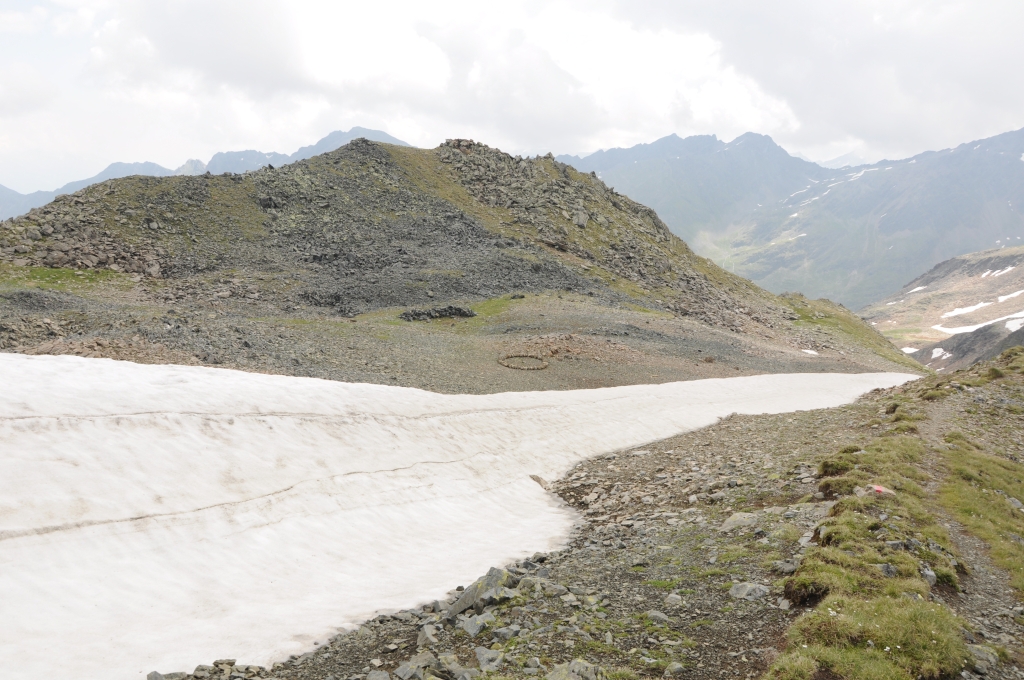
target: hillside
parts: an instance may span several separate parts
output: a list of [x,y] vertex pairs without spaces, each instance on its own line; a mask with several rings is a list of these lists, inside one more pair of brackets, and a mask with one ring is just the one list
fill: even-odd
[[594,171],[603,181],[656,210],[676,234],[691,243],[705,232],[716,234],[745,219],[761,205],[768,205],[806,186],[809,181],[827,176],[829,171],[814,164],[791,156],[768,136],[748,132],[727,144],[713,135],[692,136],[684,139],[673,134],[648,144],[642,144],[626,149],[599,151],[585,157],[559,156],[559,160],[586,172]]
[[[246,369],[465,392],[597,386],[759,372],[871,370],[914,365],[846,309],[797,297],[777,297],[693,254],[650,210],[550,157],[523,159],[462,139],[428,150],[356,140],[338,150],[281,167],[239,175],[122,178],[95,185],[3,224],[0,345],[9,351],[94,354],[156,362],[215,363]],[[511,370],[497,361],[508,354],[529,354],[550,367],[539,371]],[[433,318],[425,324],[399,320],[406,311],[409,318]]]
[[332,151],[357,138],[366,138],[371,140],[400,145],[407,144],[384,132],[360,127],[354,127],[348,131],[334,131],[312,145],[302,147],[292,154],[269,153],[252,150],[233,152],[218,152],[206,163],[196,159],[189,160],[179,167],[172,170],[151,162],[112,163],[95,176],[81,180],[72,181],[53,191],[36,191],[25,195],[0,185],[0,220],[23,214],[36,207],[44,205],[60,195],[73,193],[87,186],[110,179],[139,175],[162,177],[176,175],[197,175],[207,171],[218,174],[225,172],[240,173],[258,169],[268,164],[281,165],[305,159],[321,153]]
[[603,178],[658,210],[675,232],[685,236],[695,249],[729,270],[773,291],[798,290],[811,297],[824,296],[856,309],[893,294],[910,278],[949,258],[1018,241],[1024,234],[1024,162],[1024,129],[940,151],[930,151],[901,161],[885,161],[869,166],[830,170],[793,158],[768,138],[747,134],[726,145],[713,138],[666,138],[650,145],[608,151],[572,161],[577,167],[600,171]]
[[963,255],[940,263],[908,284],[898,293],[863,310],[862,316],[906,352],[933,369],[962,368],[981,360],[994,358],[1004,350],[1024,341],[1024,333],[1017,333],[1024,325],[1024,245]]

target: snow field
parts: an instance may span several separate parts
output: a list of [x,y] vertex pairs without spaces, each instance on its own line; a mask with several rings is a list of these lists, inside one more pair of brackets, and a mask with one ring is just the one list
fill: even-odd
[[917,377],[903,374],[800,374],[761,376],[575,391],[449,396],[412,389],[179,366],[150,366],[100,359],[0,354],[0,570],[0,658],[5,678],[72,677],[83,679],[144,677],[149,670],[183,671],[224,656],[267,666],[366,618],[438,598],[459,583],[466,584],[493,566],[562,544],[576,517],[528,476],[558,477],[579,460],[703,427],[730,413],[775,413],[840,405],[871,389],[896,385]]

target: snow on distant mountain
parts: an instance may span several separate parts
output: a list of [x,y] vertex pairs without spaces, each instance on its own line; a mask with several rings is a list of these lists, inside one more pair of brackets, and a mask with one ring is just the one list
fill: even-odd
[[0,220],[23,214],[32,208],[47,204],[58,195],[72,193],[97,182],[135,175],[163,176],[180,175],[195,175],[207,172],[218,174],[226,172],[239,173],[256,170],[267,165],[279,166],[334,150],[357,138],[363,137],[371,140],[404,146],[408,144],[384,132],[356,126],[347,131],[334,131],[313,145],[305,146],[289,155],[272,152],[267,153],[253,150],[216,153],[207,164],[195,159],[190,159],[177,169],[172,170],[151,162],[113,163],[91,178],[71,182],[53,191],[38,191],[24,195],[0,185]]
[[956,369],[993,357],[1012,344],[1022,344],[1024,323],[1024,242],[1022,245],[984,251],[956,257],[941,263],[906,285],[902,291],[862,310],[862,316],[906,352],[925,365],[938,370]]
[[[669,226],[700,254],[774,292],[797,290],[811,297],[827,297],[857,309],[893,294],[907,280],[954,256],[997,247],[1024,234],[1024,129],[938,151],[928,151],[907,159],[832,170],[791,156],[768,137],[746,133],[728,144],[709,136],[663,138],[651,144],[599,152],[583,158],[559,157],[583,171],[595,171],[608,183],[637,200],[655,208]],[[828,162],[846,166],[861,160],[847,155]]]

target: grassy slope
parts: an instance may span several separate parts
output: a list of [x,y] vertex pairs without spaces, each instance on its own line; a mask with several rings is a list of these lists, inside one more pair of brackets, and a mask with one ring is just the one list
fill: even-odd
[[[971,666],[971,655],[958,631],[972,627],[946,607],[930,601],[925,567],[931,569],[939,587],[955,592],[966,568],[941,520],[950,515],[989,546],[989,556],[997,566],[1007,570],[1019,600],[1024,594],[1024,514],[1008,498],[1024,498],[1024,465],[1012,452],[989,450],[957,430],[949,430],[949,414],[940,413],[941,401],[965,388],[993,387],[1024,394],[1024,348],[1014,348],[994,362],[947,376],[934,376],[897,391],[887,405],[885,420],[875,421],[888,428],[889,434],[864,447],[852,443],[818,461],[822,493],[842,496],[818,531],[821,547],[810,550],[796,573],[784,581],[788,597],[816,608],[795,621],[789,632],[788,651],[775,662],[768,676],[782,680],[811,680],[822,668],[843,679],[901,679],[950,677]],[[995,421],[970,420],[991,437],[1003,437],[992,422],[1005,424],[1006,414],[992,412]],[[939,442],[920,435],[925,421],[941,416],[938,427],[946,433]],[[896,493],[856,495],[854,489],[878,484]],[[913,542],[914,548],[894,547],[885,541]],[[878,565],[892,566],[893,574],[887,577]],[[1011,406],[1011,414],[1024,413],[1024,409]],[[1008,650],[995,649],[1005,660]],[[977,413],[970,405],[965,414]]]

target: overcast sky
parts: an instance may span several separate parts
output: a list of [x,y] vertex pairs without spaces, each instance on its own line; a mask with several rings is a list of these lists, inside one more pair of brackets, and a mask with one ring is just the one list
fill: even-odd
[[154,161],[172,169],[191,157],[206,161],[216,151],[250,149],[288,153],[333,131],[357,125],[384,130],[416,146],[432,147],[449,137],[470,137],[513,153],[574,153],[651,141],[666,134],[715,134],[727,140],[750,130],[769,135],[789,150],[820,161],[852,151],[870,159],[902,157],[1024,127],[1024,2],[997,2],[764,0],[699,2],[672,0],[587,0],[583,2],[334,2],[310,0],[182,0],[162,2],[106,0],[0,1],[0,184],[21,192],[48,188],[93,175],[112,161]]

